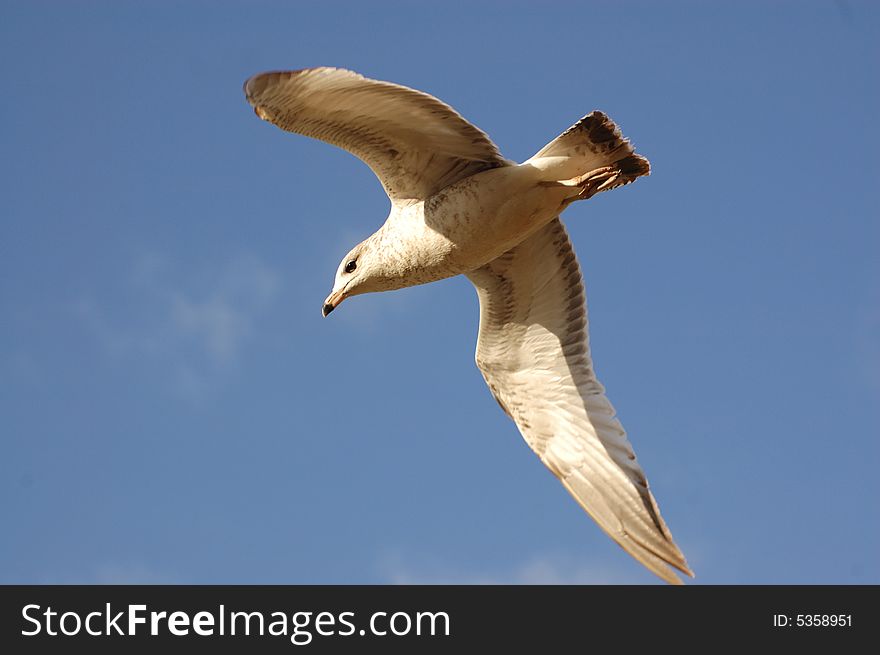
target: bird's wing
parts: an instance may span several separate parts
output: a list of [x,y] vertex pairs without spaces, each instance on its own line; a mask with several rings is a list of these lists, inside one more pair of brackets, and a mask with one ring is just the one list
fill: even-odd
[[478,292],[481,310],[476,362],[496,400],[517,425],[527,443],[603,530],[642,564],[668,582],[681,583],[668,564],[689,575],[693,575],[664,522],[625,433],[593,370],[588,343],[585,291],[580,269],[564,226],[558,218],[514,248],[468,275]]
[[483,170],[509,164],[486,134],[468,122],[449,106],[430,95],[400,85],[369,79],[348,70],[324,67],[285,72],[268,72],[251,77],[244,85],[245,94],[258,116],[285,130],[316,138],[347,150],[366,162],[377,176],[392,200],[425,199],[446,186]]

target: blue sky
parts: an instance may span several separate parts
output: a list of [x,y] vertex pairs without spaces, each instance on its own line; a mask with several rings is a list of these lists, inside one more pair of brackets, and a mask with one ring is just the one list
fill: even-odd
[[241,94],[242,81],[260,71],[334,64],[434,93],[488,133],[510,159],[524,160],[592,108],[609,113],[654,166],[650,178],[572,206],[564,215],[586,276],[595,366],[638,453],[666,519],[701,583],[880,583],[880,447],[880,232],[877,219],[880,11],[874,2],[745,3],[80,3],[4,2],[0,14],[0,396],[0,582],[364,583],[401,582],[652,582],[656,580],[600,532],[532,453],[490,396],[472,360],[479,314],[475,294],[465,278],[350,300],[326,320],[319,313],[341,255],[383,223],[389,203],[369,169],[345,151],[282,132],[257,119]]

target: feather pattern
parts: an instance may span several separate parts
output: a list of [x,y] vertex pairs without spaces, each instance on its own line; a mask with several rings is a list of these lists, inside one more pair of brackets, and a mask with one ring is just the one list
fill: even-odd
[[653,572],[670,583],[681,583],[669,565],[693,576],[662,517],[625,432],[593,371],[588,341],[585,291],[579,266],[566,230],[558,218],[500,257],[468,275],[478,292],[481,311],[476,361],[493,395],[518,427],[526,442],[610,537]]
[[510,165],[487,135],[460,116],[455,110],[431,95],[396,84],[369,79],[348,70],[323,67],[292,71],[263,73],[250,78],[244,85],[245,94],[258,116],[285,130],[312,137],[342,148],[362,159],[378,177],[392,201],[423,200],[453,183],[487,169]]

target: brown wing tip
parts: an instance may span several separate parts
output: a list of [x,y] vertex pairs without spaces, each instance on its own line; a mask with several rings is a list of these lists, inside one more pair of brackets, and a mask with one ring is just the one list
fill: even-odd
[[270,71],[255,75],[247,79],[243,85],[243,90],[248,101],[254,106],[257,96],[261,95],[268,87],[277,83],[279,79],[290,76],[299,71]]
[[263,93],[266,89],[279,83],[295,77],[312,74],[319,74],[327,72],[343,73],[352,77],[362,78],[363,76],[355,72],[340,68],[321,66],[290,70],[281,70],[269,71],[257,74],[246,80],[243,85],[244,93],[251,104],[255,104],[255,98]]
[[576,125],[586,132],[591,142],[597,144],[611,142],[611,148],[615,148],[622,144],[625,140],[616,124],[603,112],[595,110],[587,115]]
[[674,561],[667,559],[667,563],[690,578],[696,578],[695,574],[689,565],[680,549],[672,542],[674,547],[677,552],[677,556]]
[[247,101],[253,107],[255,115],[259,118],[266,121],[270,120],[269,113],[258,103],[257,96],[271,83],[270,76],[276,75],[273,73],[264,73],[252,77],[245,81],[243,88]]
[[271,116],[265,107],[260,104],[260,98],[268,88],[275,86],[281,81],[289,79],[295,75],[309,69],[303,69],[295,71],[271,71],[258,74],[251,77],[244,82],[243,89],[247,100],[253,107],[255,113],[260,119],[271,122]]
[[616,123],[603,112],[594,110],[582,119],[579,124],[586,133],[591,142],[595,144],[602,144],[608,152],[612,152],[622,147],[626,147],[625,152],[631,153],[614,162],[621,174],[621,181],[624,185],[642,176],[650,175],[650,164],[647,159],[633,152],[631,144],[623,135]]
[[622,177],[626,178],[626,182],[630,182],[641,176],[645,176],[650,174],[650,164],[648,160],[640,155],[633,153],[615,162],[615,165],[620,172]]
[[580,139],[584,139],[592,152],[606,154],[620,173],[614,182],[601,190],[605,190],[629,183],[641,176],[650,175],[650,165],[647,159],[633,152],[633,148],[629,140],[625,138],[617,125],[608,115],[601,111],[595,109],[581,119],[553,143],[577,132]]

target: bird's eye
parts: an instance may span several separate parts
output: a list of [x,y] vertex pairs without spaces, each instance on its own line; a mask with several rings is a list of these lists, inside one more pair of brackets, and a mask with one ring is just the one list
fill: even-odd
[[345,273],[351,273],[356,269],[357,265],[356,260],[351,260],[346,264],[344,269]]

